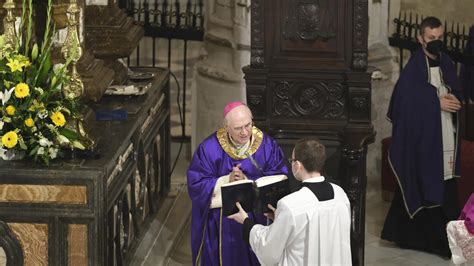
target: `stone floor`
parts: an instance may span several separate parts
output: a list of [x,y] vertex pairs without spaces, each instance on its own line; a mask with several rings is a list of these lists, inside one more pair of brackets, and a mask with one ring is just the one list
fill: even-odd
[[[390,243],[379,238],[385,217],[390,204],[382,200],[380,180],[380,140],[389,134],[389,129],[384,121],[386,107],[397,75],[397,65],[394,61],[390,51],[386,47],[378,46],[371,48],[369,60],[370,69],[380,71],[374,78],[372,83],[373,95],[373,102],[378,104],[373,106],[373,119],[375,128],[378,133],[376,142],[369,147],[368,162],[375,162],[375,166],[370,164],[367,177],[366,224],[365,259],[366,265],[451,265],[451,261],[434,255],[411,250],[401,249]],[[182,153],[175,171],[172,177],[172,190],[167,204],[171,206],[169,211],[158,216],[153,222],[149,231],[135,254],[131,265],[191,265],[190,238],[190,202],[186,189],[185,171],[189,162],[189,155]],[[174,128],[174,134],[180,134],[179,117],[176,113],[176,106],[172,111],[172,117]],[[172,142],[172,159],[176,156],[179,144]],[[173,67],[180,76],[180,61],[176,60]],[[196,51],[191,59],[195,61],[197,57]],[[172,95],[177,95],[174,88]],[[186,99],[191,99],[188,93]],[[190,125],[186,122],[188,131]],[[189,109],[185,108],[188,113],[189,118]]]

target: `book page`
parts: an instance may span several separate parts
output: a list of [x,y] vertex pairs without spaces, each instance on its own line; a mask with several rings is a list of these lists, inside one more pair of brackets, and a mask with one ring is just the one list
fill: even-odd
[[248,179],[243,179],[245,180],[240,180],[224,184],[221,186],[224,187],[231,186],[241,184],[248,183],[252,183],[255,181]]
[[255,181],[257,187],[261,187],[287,179],[287,176],[285,175],[273,175],[271,176],[265,176],[260,178]]

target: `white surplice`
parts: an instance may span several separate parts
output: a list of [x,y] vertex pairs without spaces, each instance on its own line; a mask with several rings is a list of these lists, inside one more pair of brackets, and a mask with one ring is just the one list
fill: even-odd
[[[455,129],[452,117],[452,113],[447,111],[441,110],[441,123],[442,131],[443,153],[443,158],[444,180],[452,179],[454,174],[455,152],[456,143],[455,142]],[[449,90],[445,86],[442,81],[441,73],[439,67],[430,67],[430,82],[433,86],[437,88],[438,96],[443,96],[449,93]]]
[[[311,190],[305,187],[283,198],[278,203],[274,221],[270,226],[256,225],[251,228],[249,242],[254,252],[262,265],[351,265],[350,234],[350,203],[343,189],[335,184],[331,184],[334,191],[334,199],[320,202]],[[308,182],[324,182],[324,176],[304,180]]]

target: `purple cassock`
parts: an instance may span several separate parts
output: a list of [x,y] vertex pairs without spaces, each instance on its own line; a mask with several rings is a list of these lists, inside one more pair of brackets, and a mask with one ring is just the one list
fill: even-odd
[[[222,176],[228,175],[237,164],[241,164],[242,171],[248,178],[253,180],[266,175],[284,174],[288,172],[283,152],[275,140],[254,126],[253,131],[253,141],[246,155],[240,156],[234,153],[229,144],[227,133],[223,127],[202,142],[195,151],[187,173],[188,192],[192,201],[192,225],[191,240],[193,265],[259,265],[258,260],[248,244],[243,241],[242,233],[243,233],[242,225],[221,215],[221,208],[210,209],[211,199],[217,179]],[[249,214],[257,223],[266,224],[266,219],[263,215],[255,216]]]
[[[420,47],[412,56],[402,72],[392,94],[387,117],[392,123],[392,141],[389,153],[389,160],[400,186],[408,213],[412,218],[421,208],[442,205],[444,193],[443,151],[440,104],[436,88],[429,83],[430,79],[428,61],[423,51]],[[440,53],[440,65],[442,81],[455,96],[460,100],[462,99],[460,84],[453,62],[446,54]],[[456,134],[456,146],[454,170],[454,177],[460,177],[460,147],[459,134]],[[459,119],[456,112],[452,117],[458,126]],[[455,126],[459,132],[459,127]]]

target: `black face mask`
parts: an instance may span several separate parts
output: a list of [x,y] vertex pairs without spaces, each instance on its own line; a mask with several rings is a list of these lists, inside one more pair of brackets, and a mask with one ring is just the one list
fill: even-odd
[[441,40],[432,40],[434,41],[427,42],[426,45],[426,49],[430,54],[437,55],[442,51],[443,47],[443,41]]

